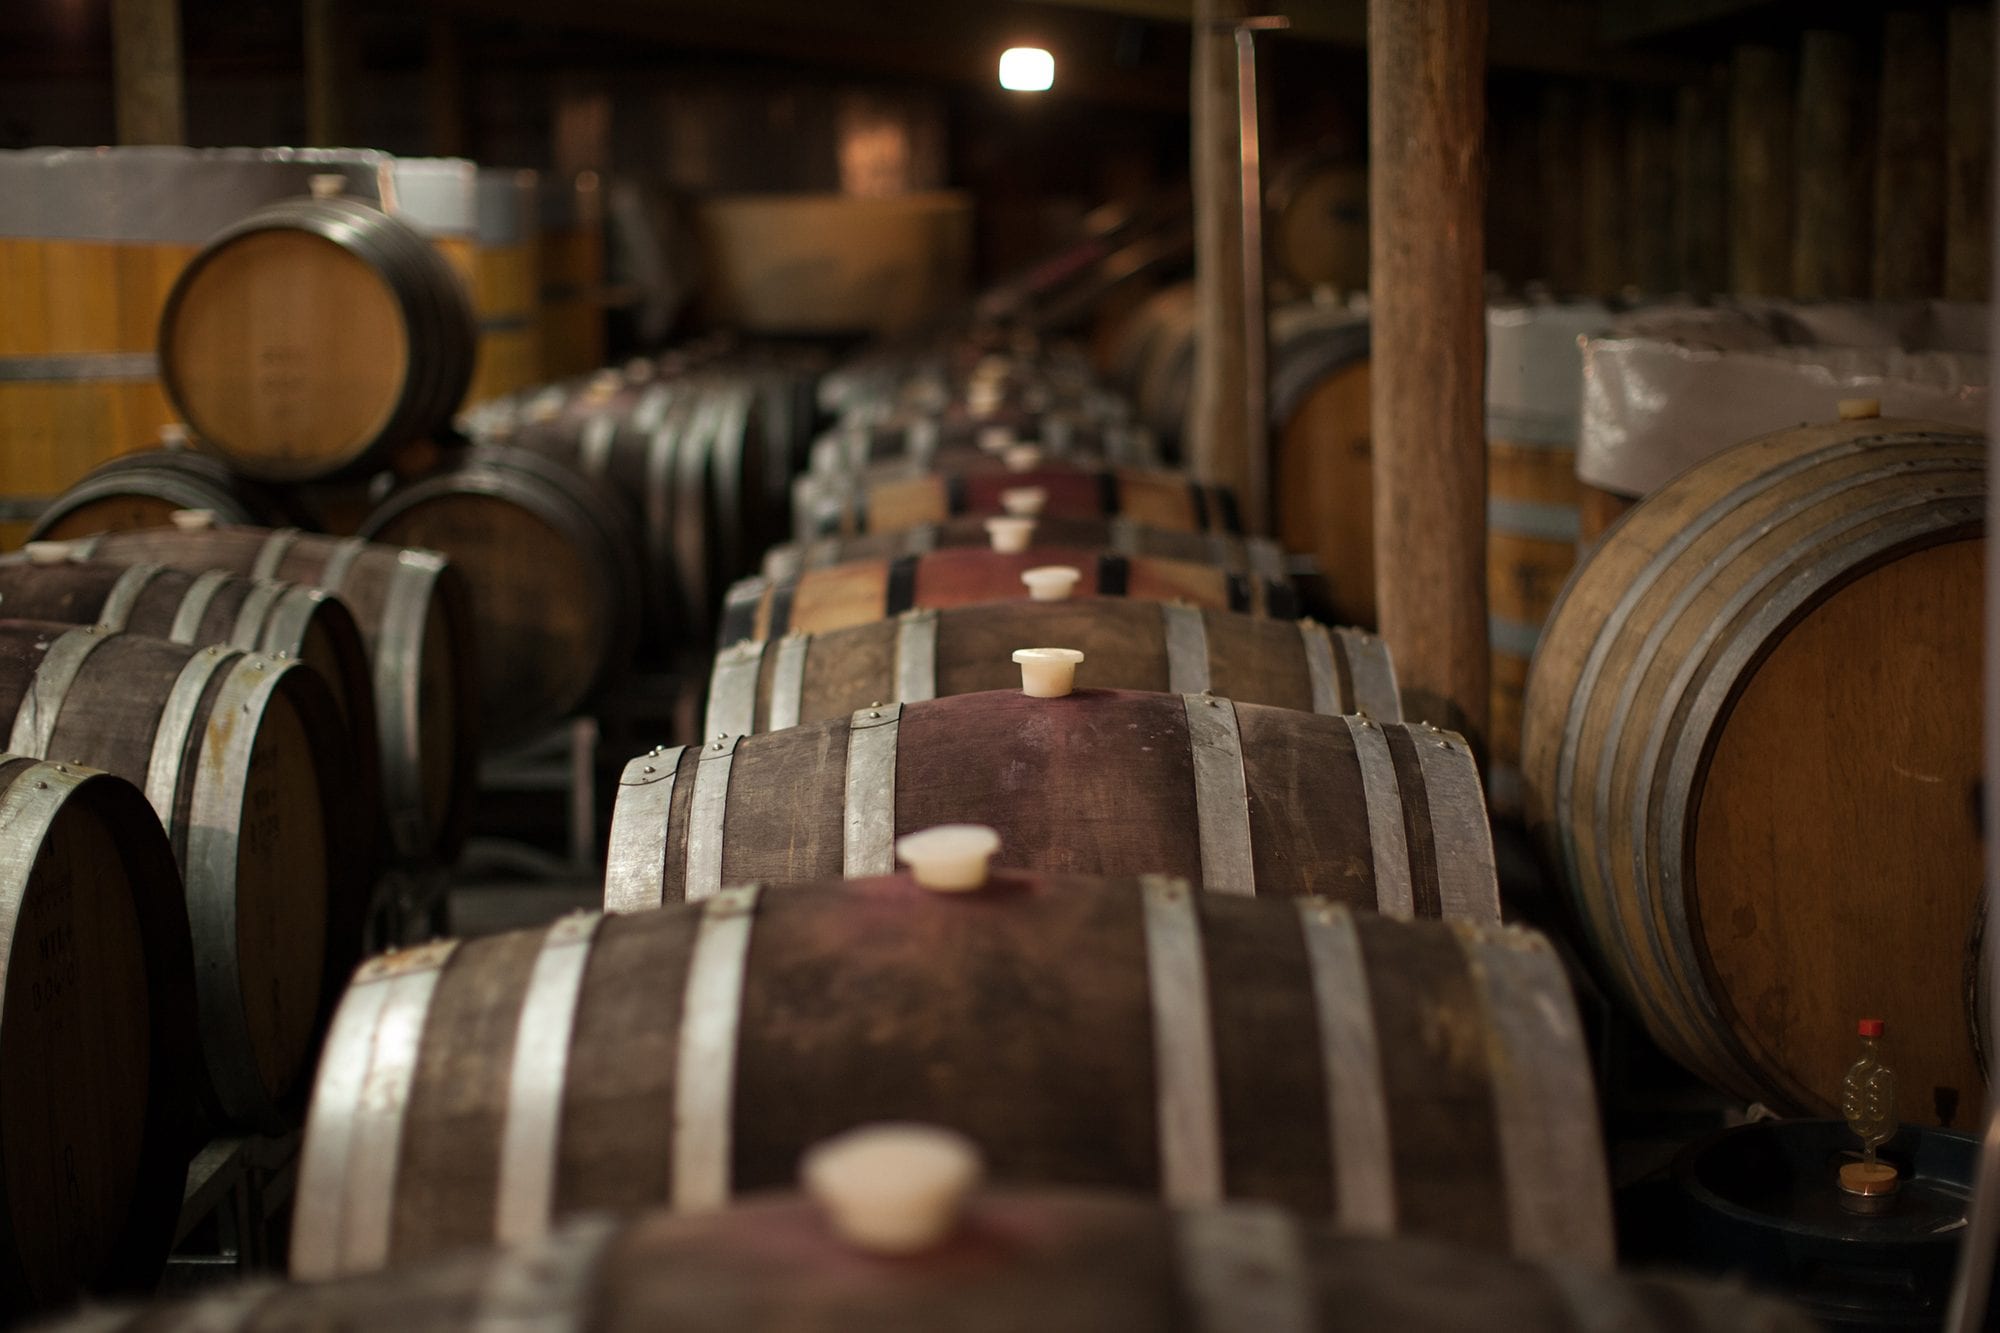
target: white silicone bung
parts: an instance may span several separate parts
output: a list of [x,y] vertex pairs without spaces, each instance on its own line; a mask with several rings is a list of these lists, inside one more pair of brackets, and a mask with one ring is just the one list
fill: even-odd
[[212,529],[216,526],[216,513],[209,509],[176,509],[170,515],[170,521],[175,528],[184,531],[204,531]]
[[986,882],[989,861],[1001,845],[998,833],[988,826],[964,823],[940,825],[900,837],[895,842],[896,856],[909,867],[919,886],[936,891],[967,891],[982,887]]
[[346,177],[339,173],[315,173],[310,177],[309,186],[312,197],[320,200],[339,196],[345,192],[348,183]]
[[1879,399],[1869,398],[1844,398],[1837,401],[1837,409],[1840,420],[1861,420],[1877,418],[1881,415],[1881,404]]
[[22,549],[31,563],[37,565],[53,565],[67,562],[71,557],[69,542],[61,541],[31,541],[24,544]]
[[1004,425],[993,425],[980,428],[978,435],[978,447],[984,451],[997,454],[1003,453],[1018,442],[1012,428]]
[[986,519],[984,525],[994,552],[1006,554],[1019,553],[1028,549],[1036,523],[1034,518],[1014,516],[1002,517],[997,516]]
[[178,422],[170,422],[161,425],[158,432],[159,443],[164,447],[170,449],[177,449],[186,447],[189,441],[189,433],[186,424]]
[[1025,696],[1037,698],[1058,698],[1067,696],[1074,688],[1076,668],[1086,657],[1081,650],[1055,647],[1016,649],[1011,659],[1022,668],[1022,686]]
[[1072,566],[1041,566],[1022,571],[1021,580],[1028,588],[1032,601],[1052,601],[1068,599],[1081,576],[1081,571]]
[[1002,456],[1004,464],[1008,470],[1016,473],[1031,471],[1039,465],[1042,459],[1042,451],[1039,446],[1031,444],[1017,444],[1006,449]]
[[800,1162],[803,1187],[824,1210],[835,1233],[848,1244],[868,1252],[893,1255],[918,1253],[947,1239],[956,1226],[965,1199],[984,1174],[980,1153],[971,1140],[953,1131],[927,1125],[894,1122],[860,1127],[814,1146]]
[[1003,489],[1000,498],[1002,506],[1006,513],[1013,516],[1037,516],[1041,514],[1046,503],[1047,495],[1046,487],[1012,487]]

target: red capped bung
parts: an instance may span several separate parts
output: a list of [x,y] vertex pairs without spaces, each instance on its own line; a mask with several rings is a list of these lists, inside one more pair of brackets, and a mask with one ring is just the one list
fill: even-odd
[[1880,1019],[1861,1019],[1858,1024],[1858,1032],[1861,1037],[1879,1038],[1884,1033],[1884,1021]]

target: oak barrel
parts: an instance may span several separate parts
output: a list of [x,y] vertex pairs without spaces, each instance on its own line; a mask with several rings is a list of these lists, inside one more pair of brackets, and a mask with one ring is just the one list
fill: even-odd
[[306,523],[306,514],[282,492],[236,475],[221,459],[178,446],[142,450],[112,459],[91,470],[45,507],[30,532],[31,540],[69,539],[95,533],[165,525],[177,510],[205,511],[221,523],[279,526]]
[[1475,768],[1462,738],[1426,727],[1236,703],[1219,697],[1086,689],[1052,700],[1003,690],[859,710],[848,718],[653,752],[626,765],[614,807],[605,903],[623,911],[707,896],[723,883],[886,872],[896,834],[949,822],[985,822],[1001,829],[1004,864],[1048,871],[1119,875],[1158,871],[1188,876],[1219,892],[1287,896],[1311,894],[1400,916],[1499,919],[1492,847]]
[[[1129,556],[1147,555],[1215,565],[1234,574],[1251,574],[1270,580],[1284,580],[1289,574],[1285,550],[1271,539],[1218,532],[1194,533],[1153,528],[1117,517],[1038,518],[1030,539],[1035,544],[1104,551]],[[765,553],[760,573],[774,580],[794,577],[804,570],[863,559],[922,554],[940,548],[990,545],[982,516],[962,516],[937,524],[916,526],[899,532],[826,537],[774,546]]]
[[1104,881],[997,873],[980,890],[941,896],[903,876],[728,890],[706,902],[629,915],[575,915],[549,928],[404,951],[365,964],[338,1013],[308,1123],[291,1253],[296,1276],[318,1278],[398,1264],[471,1243],[537,1236],[553,1218],[584,1209],[715,1208],[739,1194],[788,1184],[806,1147],[862,1122],[909,1119],[957,1129],[979,1143],[995,1180],[1145,1189],[1182,1203],[1251,1198],[1293,1207],[1364,1230],[1422,1235],[1527,1255],[1610,1260],[1607,1195],[1585,1047],[1557,956],[1542,938],[1520,930],[1392,920],[1317,901],[1281,903],[1199,893],[1178,879]]
[[887,532],[943,522],[958,514],[1002,514],[1004,491],[1039,487],[1045,494],[1044,513],[1051,517],[1123,517],[1144,525],[1182,531],[1242,531],[1235,497],[1227,488],[1205,485],[1179,473],[1159,469],[1101,468],[1047,459],[1019,472],[994,459],[981,458],[947,470],[929,471],[910,466],[858,478],[809,474],[798,479],[794,495],[795,538]]
[[172,402],[206,446],[248,476],[277,481],[309,480],[362,470],[395,447],[446,426],[470,383],[475,352],[474,316],[465,284],[448,259],[412,225],[361,202],[335,197],[284,201],[257,210],[215,236],[183,270],[162,312],[159,337],[161,374]]
[[533,171],[482,167],[476,173],[476,250],[473,260],[472,306],[477,323],[477,351],[471,381],[465,395],[466,403],[477,403],[535,385],[543,379],[539,229],[540,197],[537,174]]
[[1298,595],[1289,580],[1269,580],[1184,561],[1046,546],[1014,554],[964,547],[890,559],[862,560],[802,572],[796,578],[773,581],[760,576],[743,580],[730,590],[723,607],[721,642],[773,638],[789,633],[817,633],[897,616],[913,608],[938,609],[1029,598],[1022,573],[1044,566],[1068,566],[1080,572],[1073,596],[1168,601],[1289,619],[1299,615]]
[[465,452],[435,472],[397,488],[366,518],[360,535],[370,541],[438,551],[463,573],[470,588],[474,635],[479,647],[478,717],[480,741],[489,751],[533,739],[584,704],[628,665],[640,622],[640,565],[635,538],[616,499],[580,471],[527,450],[484,446]]
[[1370,324],[1364,312],[1337,305],[1302,303],[1273,310],[1271,317],[1271,365],[1272,477],[1278,539],[1288,548],[1315,557],[1333,609],[1343,621],[1372,626],[1376,618],[1374,582]]
[[186,1169],[196,1073],[194,987],[186,909],[172,851],[142,793],[120,779],[75,766],[0,754],[0,1038],[0,1308],[12,1312],[63,1305],[81,1291],[147,1291],[156,1280],[173,1240]]
[[8,618],[100,626],[199,647],[220,644],[282,660],[297,660],[317,671],[333,692],[356,763],[346,799],[370,815],[371,828],[380,822],[382,777],[374,687],[365,644],[351,612],[339,599],[313,587],[242,577],[219,571],[191,572],[153,564],[71,561],[42,565],[11,556],[0,560],[0,608]]
[[1368,163],[1322,150],[1296,154],[1273,164],[1265,198],[1272,265],[1297,293],[1310,293],[1316,290],[1365,291],[1368,287],[1370,261]]
[[194,648],[144,636],[43,622],[0,621],[0,718],[11,718],[8,751],[104,769],[140,786],[169,833],[187,890],[187,912],[194,948],[202,1046],[210,1113],[228,1125],[277,1130],[304,1086],[341,981],[359,954],[368,892],[366,815],[349,801],[353,762],[333,696],[319,674],[301,665],[218,646]]
[[1061,645],[1086,653],[1078,677],[1088,685],[1179,693],[1212,692],[1237,701],[1333,714],[1361,713],[1382,721],[1402,720],[1393,665],[1385,642],[1362,631],[1187,606],[1116,598],[1087,598],[1056,603],[1016,602],[908,611],[900,616],[822,633],[739,642],[719,652],[711,675],[704,736],[744,734],[851,716],[858,708],[1018,687],[1021,675],[1010,654],[1022,647]]
[[1857,1016],[1887,1016],[1904,1122],[1976,1124],[1982,1092],[1963,977],[1983,868],[1977,818],[1985,440],[1927,423],[1871,420],[1780,431],[1715,455],[1636,507],[1579,568],[1550,618],[1530,673],[1523,756],[1530,821],[1566,882],[1588,951],[1663,1049],[1720,1087],[1778,1108],[1824,1114],[1837,1104]]
[[458,567],[435,552],[393,547],[363,539],[327,537],[287,528],[224,526],[156,527],[74,539],[70,548],[80,558],[130,565],[156,565],[193,572],[224,570],[259,579],[275,578],[320,589],[340,600],[353,613],[369,656],[384,800],[394,853],[406,863],[451,862],[466,835],[476,780],[479,718],[474,705],[481,673],[470,589]]

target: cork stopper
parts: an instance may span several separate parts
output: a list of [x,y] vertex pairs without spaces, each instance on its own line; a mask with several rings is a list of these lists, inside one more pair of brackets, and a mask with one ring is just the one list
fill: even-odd
[[1003,464],[1010,472],[1021,473],[1031,471],[1041,464],[1043,454],[1039,445],[1027,444],[1016,444],[1006,449],[1002,455]]
[[158,433],[158,441],[164,449],[179,449],[186,448],[189,442],[189,431],[184,423],[170,422],[160,425]]
[[70,545],[64,541],[31,541],[24,544],[23,550],[31,564],[45,566],[66,563],[70,558]]
[[993,454],[1002,454],[1017,444],[1017,438],[1011,427],[1003,425],[983,426],[978,433],[977,440],[978,447],[983,451]]
[[1002,508],[1008,515],[1033,517],[1042,514],[1047,498],[1047,491],[1045,487],[1028,486],[1004,488],[1000,496]]
[[189,532],[208,531],[216,527],[216,513],[209,509],[176,509],[169,515],[170,521],[177,530]]
[[942,892],[963,892],[980,888],[986,883],[989,861],[1000,845],[999,834],[989,826],[961,823],[940,825],[898,838],[895,843],[896,856],[910,867],[913,878],[921,887]]
[[315,173],[309,179],[309,190],[314,199],[328,199],[340,196],[345,193],[348,183],[345,175],[338,173]]
[[992,550],[998,553],[1008,554],[1019,553],[1026,550],[1030,543],[1036,523],[1032,517],[993,517],[985,520],[984,525]]
[[917,1124],[889,1123],[859,1127],[815,1146],[806,1153],[800,1166],[804,1187],[824,1211],[834,1232],[848,1244],[869,1253],[900,1255],[919,1253],[946,1240],[955,1228],[967,1194],[977,1185],[984,1170],[977,1147],[964,1136],[949,1130]]
[[1041,566],[1023,571],[1021,579],[1028,589],[1032,601],[1055,601],[1068,599],[1081,577],[1081,571],[1072,566]]
[[1068,648],[1043,647],[1015,650],[1011,659],[1022,668],[1022,693],[1032,698],[1058,698],[1067,696],[1074,688],[1076,668],[1086,657],[1082,651]]
[[1871,398],[1846,398],[1838,400],[1837,407],[1839,419],[1846,421],[1862,420],[1878,418],[1881,414],[1881,403],[1879,399]]
[[1840,1189],[1849,1194],[1872,1197],[1895,1193],[1900,1184],[1900,1172],[1892,1164],[1878,1159],[1874,1161],[1853,1161],[1842,1164],[1838,1173]]

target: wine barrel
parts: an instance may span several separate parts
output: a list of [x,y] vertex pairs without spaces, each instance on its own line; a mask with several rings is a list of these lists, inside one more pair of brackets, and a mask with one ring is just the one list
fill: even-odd
[[1579,530],[1576,448],[1582,385],[1581,338],[1602,328],[1611,315],[1598,301],[1563,304],[1489,305],[1487,312],[1487,571],[1491,673],[1487,792],[1496,813],[1518,818],[1521,812],[1519,755],[1521,718],[1528,668],[1542,625],[1575,561]]
[[199,647],[220,644],[282,660],[297,660],[317,671],[332,690],[356,762],[346,799],[368,814],[370,828],[381,824],[381,767],[375,697],[366,647],[354,618],[343,602],[317,588],[235,576],[221,571],[197,573],[151,564],[67,561],[47,566],[12,557],[0,561],[0,607],[8,618],[99,626]]
[[480,655],[478,699],[479,736],[489,751],[532,739],[582,706],[628,664],[640,619],[638,545],[615,500],[582,473],[521,448],[479,447],[392,492],[363,524],[361,535],[372,541],[439,551],[463,573],[470,587],[473,628]]
[[945,521],[957,514],[1001,514],[1003,491],[1039,487],[1045,494],[1044,513],[1051,517],[1123,517],[1140,524],[1173,530],[1241,532],[1235,496],[1226,488],[1205,485],[1173,471],[1129,468],[1094,469],[1049,459],[1023,471],[1013,471],[995,459],[982,459],[949,471],[932,472],[905,468],[898,474],[854,478],[808,474],[797,481],[794,494],[795,537],[892,532]]
[[1070,566],[1082,574],[1073,591],[1078,596],[1125,597],[1245,612],[1290,619],[1299,615],[1298,599],[1290,582],[1262,579],[1188,562],[1046,546],[1010,554],[968,547],[888,559],[862,560],[803,572],[794,579],[773,581],[760,576],[743,580],[730,590],[723,609],[721,641],[725,644],[780,637],[788,633],[818,633],[897,616],[913,608],[938,609],[1029,598],[1022,573],[1042,566]]
[[1123,419],[1121,402],[1117,412],[1091,413],[1053,409],[1010,416],[1004,422],[903,411],[877,420],[865,417],[846,420],[812,443],[810,469],[822,473],[857,473],[882,464],[913,463],[926,467],[948,465],[1018,444],[1036,444],[1049,457],[1154,468],[1161,463],[1150,432]]
[[480,167],[476,176],[476,251],[473,262],[472,305],[477,324],[477,345],[473,373],[465,398],[467,403],[477,403],[532,386],[543,380],[539,313],[540,291],[538,230],[540,221],[540,192],[535,171]]
[[292,1246],[293,1273],[316,1279],[406,1262],[475,1242],[532,1237],[567,1212],[671,1203],[690,1211],[791,1182],[802,1150],[860,1122],[910,1119],[956,1129],[980,1144],[995,1180],[1145,1189],[1176,1201],[1267,1200],[1371,1231],[1422,1235],[1520,1254],[1610,1260],[1607,1196],[1585,1047],[1556,953],[1528,931],[1391,920],[1315,900],[1284,904],[1195,892],[1183,881],[993,874],[982,889],[941,896],[903,876],[731,889],[707,902],[630,915],[574,916],[548,929],[433,945],[368,962],[342,1001],[307,1125]]
[[[1036,544],[1211,564],[1234,574],[1254,575],[1265,580],[1283,580],[1290,576],[1284,549],[1271,539],[1217,532],[1191,533],[1149,527],[1121,518],[1050,518],[1038,518],[1031,537]],[[773,547],[765,553],[761,574],[772,580],[795,578],[802,572],[857,560],[924,554],[941,548],[988,547],[991,541],[981,516],[963,516],[938,524],[913,527],[897,532],[820,538]]]
[[1980,892],[1979,737],[1968,710],[1980,691],[1985,440],[1949,427],[1873,420],[1787,430],[1731,448],[1691,470],[1633,510],[1576,572],[1550,618],[1530,673],[1523,756],[1530,821],[1564,876],[1588,950],[1661,1047],[1716,1085],[1775,1107],[1823,1114],[1837,1104],[1856,1016],[1891,1016],[1902,1121],[1977,1124],[1984,1082],[1974,1056],[1963,962]]
[[475,328],[466,286],[445,256],[411,225],[363,203],[341,198],[316,198],[271,204],[238,221],[209,242],[178,277],[160,320],[161,373],[170,399],[205,445],[246,475],[272,481],[300,481],[363,471],[396,446],[444,428],[463,397],[473,369]]
[[1372,626],[1376,618],[1374,583],[1370,326],[1365,314],[1340,306],[1304,303],[1271,312],[1273,461],[1271,470],[1278,540],[1288,548],[1315,557],[1332,607],[1343,621]]
[[1297,291],[1305,294],[1324,287],[1339,291],[1366,291],[1370,261],[1368,163],[1317,150],[1275,163],[1265,197],[1273,268]]
[[317,536],[290,528],[171,526],[108,533],[70,542],[77,558],[131,565],[153,565],[193,572],[225,570],[257,579],[279,578],[335,595],[354,615],[370,665],[384,800],[394,854],[405,863],[448,863],[456,857],[467,831],[476,781],[479,718],[471,702],[477,696],[479,677],[471,592],[458,568],[432,551],[400,549],[359,539]]
[[887,871],[896,833],[971,819],[1001,828],[1007,865],[1103,875],[1160,871],[1188,876],[1219,892],[1286,896],[1312,894],[1401,916],[1499,919],[1492,846],[1474,764],[1462,738],[1426,727],[1236,703],[1219,697],[1087,689],[1053,700],[1002,690],[857,710],[850,718],[657,751],[630,761],[621,777],[611,831],[605,905],[620,911],[709,896],[724,883]]
[[738,735],[851,716],[857,709],[1015,687],[1021,679],[1010,653],[1021,647],[1058,644],[1085,652],[1080,677],[1093,686],[1178,693],[1212,692],[1237,701],[1332,714],[1366,714],[1381,722],[1402,720],[1393,666],[1383,641],[1363,631],[1112,597],[1052,603],[1020,602],[910,611],[898,617],[833,631],[738,643],[719,652],[710,680],[705,735]]
[[330,690],[316,671],[218,645],[198,649],[144,636],[40,622],[0,620],[0,717],[11,718],[9,751],[103,768],[141,786],[165,826],[184,877],[195,956],[202,1050],[212,1114],[232,1126],[276,1130],[305,1084],[342,979],[358,957],[368,894],[365,815],[349,802],[353,763]]
[[44,508],[29,535],[34,540],[61,540],[105,532],[165,525],[175,511],[206,511],[222,523],[279,526],[305,524],[308,516],[282,493],[239,476],[216,458],[179,446],[138,451],[112,459],[93,469]]
[[157,1279],[174,1238],[186,1170],[196,1069],[194,984],[185,901],[171,849],[144,797],[129,782],[74,766],[0,754],[0,964],[0,1047],[6,1058],[0,1065],[0,1307],[12,1312],[65,1305],[80,1292],[147,1291]]
[[540,324],[545,376],[551,379],[586,373],[603,364],[605,353],[605,293],[601,189],[597,172],[584,172],[567,178],[546,173],[540,177],[540,223],[538,242],[540,285]]

